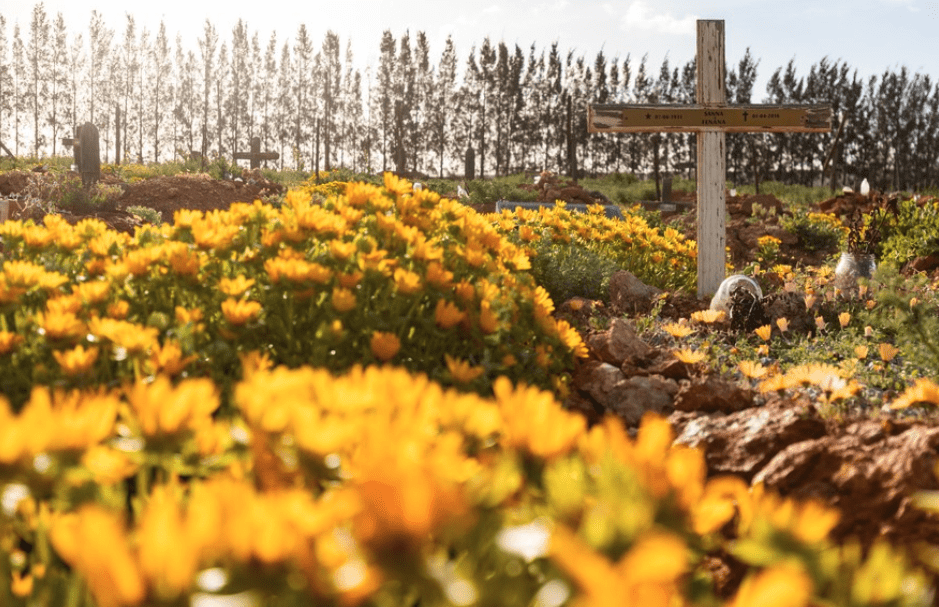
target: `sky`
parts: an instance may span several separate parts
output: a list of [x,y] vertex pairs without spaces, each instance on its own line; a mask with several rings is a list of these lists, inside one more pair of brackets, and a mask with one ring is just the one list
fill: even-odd
[[[124,0],[45,0],[43,4],[50,22],[61,11],[71,32],[87,30],[93,9],[101,13],[119,41],[129,12],[138,26],[156,32],[162,20],[172,41],[179,33],[185,45],[195,49],[206,19],[211,21],[223,41],[231,39],[231,31],[241,17],[251,33],[258,32],[263,48],[274,31],[280,46],[293,39],[301,22],[305,24],[318,49],[328,29],[339,35],[343,52],[350,40],[358,67],[377,66],[378,48],[383,31],[390,30],[396,40],[409,31],[413,42],[419,30],[428,36],[432,62],[436,64],[448,35],[453,37],[460,63],[488,36],[492,43],[503,41],[512,49],[518,44],[526,54],[533,42],[540,53],[556,41],[563,54],[571,50],[591,63],[601,49],[608,59],[631,57],[634,68],[645,54],[654,74],[667,56],[673,67],[684,65],[695,53],[696,19],[725,20],[726,57],[729,67],[740,61],[748,47],[759,64],[753,102],[763,101],[766,82],[774,70],[794,59],[798,76],[806,76],[810,67],[824,57],[845,62],[864,79],[903,66],[939,81],[939,0],[721,0],[707,3],[682,0],[549,0],[545,1],[493,0],[260,0],[163,0],[131,3]],[[0,14],[6,18],[8,38],[16,22],[26,34],[35,2],[27,0],[0,0]]]

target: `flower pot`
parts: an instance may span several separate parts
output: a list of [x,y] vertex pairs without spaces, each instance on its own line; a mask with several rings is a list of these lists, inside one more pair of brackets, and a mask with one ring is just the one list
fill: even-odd
[[854,254],[843,251],[835,270],[835,277],[834,282],[835,286],[843,291],[847,291],[857,287],[857,279],[860,278],[870,279],[876,269],[876,261],[873,254]]

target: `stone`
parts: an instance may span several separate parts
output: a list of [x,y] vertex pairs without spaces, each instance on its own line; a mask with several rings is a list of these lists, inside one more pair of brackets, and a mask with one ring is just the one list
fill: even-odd
[[673,400],[679,389],[677,382],[655,375],[628,378],[615,384],[611,392],[612,399],[607,407],[628,426],[638,426],[642,418],[648,411],[661,415],[667,415],[673,409]]
[[751,390],[742,388],[737,384],[712,375],[694,378],[682,385],[675,399],[674,404],[676,410],[683,411],[718,412],[730,413],[738,411],[754,406],[754,398]]
[[763,407],[746,409],[730,414],[676,411],[668,417],[676,433],[675,443],[703,449],[710,475],[721,474],[736,474],[749,482],[780,451],[792,444],[821,437],[826,434],[826,425],[806,403],[799,403],[773,396]]
[[618,318],[612,321],[610,327],[607,331],[588,337],[587,344],[590,350],[601,360],[618,368],[626,362],[634,362],[648,359],[653,354],[654,349],[639,338],[632,325],[626,319]]
[[612,309],[614,313],[630,315],[645,314],[651,311],[657,299],[662,295],[663,291],[655,287],[647,285],[629,271],[622,270],[616,272],[610,277],[609,286],[609,295]]

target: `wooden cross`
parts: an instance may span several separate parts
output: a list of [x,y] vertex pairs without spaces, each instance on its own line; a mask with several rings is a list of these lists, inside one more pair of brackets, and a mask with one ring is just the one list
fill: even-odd
[[246,159],[250,161],[250,168],[255,169],[259,168],[261,160],[275,160],[279,159],[279,153],[275,152],[260,152],[260,137],[252,137],[250,141],[250,152],[236,152],[232,155],[234,160]]
[[724,20],[698,20],[697,24],[696,105],[632,105],[616,104],[590,105],[588,109],[588,132],[697,132],[697,222],[698,268],[697,289],[699,297],[714,295],[725,276],[726,215],[725,182],[725,132],[826,132],[831,130],[831,106],[824,105],[727,105],[725,95]]

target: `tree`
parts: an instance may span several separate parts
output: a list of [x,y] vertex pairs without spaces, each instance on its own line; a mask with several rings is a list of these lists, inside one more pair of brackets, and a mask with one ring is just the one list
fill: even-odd
[[382,172],[387,171],[390,146],[393,139],[392,130],[394,99],[394,93],[393,88],[395,76],[395,41],[389,29],[385,30],[381,38],[378,72],[376,80],[377,92],[374,97],[379,121],[380,138],[381,144],[380,149],[382,157]]
[[10,62],[7,53],[8,49],[8,45],[6,33],[6,19],[0,14],[0,142],[3,142],[6,124],[13,107],[11,101],[14,97],[13,86],[13,75]]
[[49,91],[49,29],[44,6],[41,2],[34,5],[30,27],[30,37],[26,49],[28,87],[24,90],[29,108],[33,118],[33,150],[34,156],[39,157],[41,148],[45,143],[45,138],[40,129],[42,113],[41,107],[45,107],[48,101]]
[[248,138],[241,136],[242,130],[247,130],[250,121],[249,114],[249,106],[252,76],[252,72],[249,68],[250,48],[249,36],[245,22],[239,19],[232,32],[231,71],[231,80],[227,108],[227,114],[230,124],[230,130],[229,147],[235,151]]
[[218,40],[218,36],[210,21],[206,19],[203,30],[203,35],[198,41],[198,45],[202,70],[202,100],[199,108],[202,114],[201,129],[201,154],[204,160],[208,155],[209,131],[210,93],[212,89],[213,75],[215,68],[215,56]]
[[78,107],[80,100],[80,96],[81,90],[79,85],[82,80],[82,75],[86,60],[86,55],[84,49],[83,37],[81,33],[77,33],[72,40],[72,44],[69,48],[69,53],[67,58],[69,98],[70,103],[68,108],[67,123],[73,128],[78,125],[79,115]]
[[50,82],[49,108],[45,119],[51,130],[52,156],[56,155],[61,127],[61,116],[63,112],[63,107],[67,107],[71,104],[69,82],[69,53],[66,27],[64,18],[61,12],[57,14],[54,26],[53,42],[51,47],[49,76]]
[[434,83],[434,95],[433,103],[428,104],[428,126],[430,133],[430,141],[436,153],[438,176],[442,179],[444,174],[445,159],[448,152],[451,125],[453,121],[456,78],[457,59],[452,37],[448,36],[439,62]]
[[327,171],[331,170],[333,151],[333,133],[339,129],[337,113],[341,114],[341,108],[338,112],[336,106],[340,106],[342,94],[342,86],[340,54],[340,41],[338,35],[329,29],[325,36],[322,47],[323,112],[322,129],[324,152],[324,167]]
[[149,54],[149,66],[148,75],[152,133],[152,141],[154,162],[160,162],[161,127],[165,118],[167,105],[171,102],[173,94],[172,73],[172,65],[170,57],[170,49],[166,32],[165,23],[161,21],[156,38]]
[[22,138],[21,127],[26,109],[27,70],[26,61],[26,53],[21,36],[18,23],[14,28],[12,44],[12,69],[13,79],[12,96],[14,100],[13,105],[13,149],[14,155],[19,155]]
[[313,46],[305,25],[301,23],[295,40],[292,96],[295,102],[295,108],[293,130],[294,155],[297,168],[302,171],[304,165],[301,156],[301,143],[308,140],[312,142],[312,138],[306,135],[306,126],[313,123],[314,117],[311,111],[310,90],[311,81],[310,77],[313,72]]
[[107,77],[108,66],[107,62],[110,55],[113,32],[106,28],[102,15],[97,11],[93,9],[89,29],[89,70],[87,74],[87,87],[90,107],[89,118],[91,122],[97,124],[98,110],[103,100],[107,100],[109,95]]

